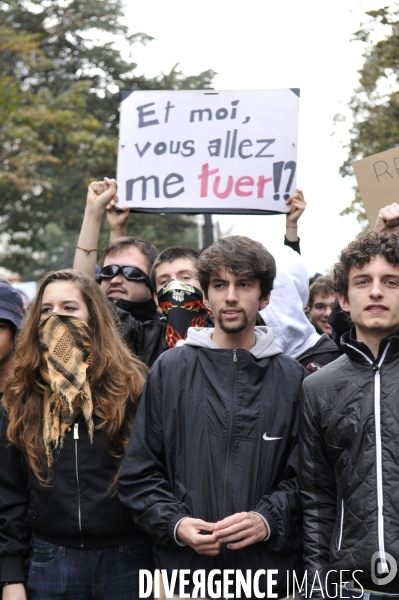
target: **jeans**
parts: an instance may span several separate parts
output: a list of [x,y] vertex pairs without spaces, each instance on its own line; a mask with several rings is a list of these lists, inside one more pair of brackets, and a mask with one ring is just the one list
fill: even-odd
[[53,600],[59,598],[74,600],[139,600],[139,569],[145,569],[154,571],[151,542],[141,540],[125,545],[103,549],[78,549],[63,547],[49,543],[33,535],[33,556],[29,567],[28,584],[28,600]]

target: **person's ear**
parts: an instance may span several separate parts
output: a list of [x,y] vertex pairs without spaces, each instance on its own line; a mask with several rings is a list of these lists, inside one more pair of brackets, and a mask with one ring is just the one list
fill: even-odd
[[339,292],[338,295],[338,300],[342,310],[345,312],[350,312],[350,306],[349,302],[346,298],[344,294],[341,292]]
[[260,299],[259,310],[263,309],[264,308],[269,304],[270,300],[270,293],[264,297]]
[[158,306],[159,306],[158,297],[156,292],[154,292],[153,295],[154,300],[157,305]]
[[205,307],[209,310],[210,310],[210,304],[208,299],[205,295],[205,293],[203,293],[203,303]]

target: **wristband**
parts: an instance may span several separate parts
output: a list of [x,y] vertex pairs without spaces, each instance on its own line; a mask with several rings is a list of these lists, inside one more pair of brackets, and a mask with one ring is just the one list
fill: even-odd
[[85,252],[87,256],[92,252],[97,251],[97,248],[93,249],[89,249],[83,248],[77,245],[76,248],[81,250]]

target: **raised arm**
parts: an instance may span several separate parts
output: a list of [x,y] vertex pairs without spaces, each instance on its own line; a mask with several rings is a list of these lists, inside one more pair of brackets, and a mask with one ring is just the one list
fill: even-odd
[[106,209],[106,213],[107,219],[110,229],[110,241],[113,241],[118,238],[126,236],[126,230],[125,228],[130,212],[129,206],[121,207],[118,206],[118,211],[116,205],[118,201],[118,197],[116,195],[113,202],[107,205]]
[[104,181],[91,183],[88,189],[87,200],[82,226],[77,245],[73,268],[82,271],[86,273],[94,278],[96,261],[97,263],[99,233],[105,209],[109,204],[114,205],[117,188],[117,184],[115,179],[104,178]]
[[374,229],[378,233],[385,232],[399,234],[399,204],[393,203],[383,208],[379,211],[376,223]]
[[302,190],[296,190],[298,191],[289,198],[286,202],[288,210],[286,214],[286,222],[285,245],[288,245],[300,254],[298,231],[298,220],[306,208],[306,204]]

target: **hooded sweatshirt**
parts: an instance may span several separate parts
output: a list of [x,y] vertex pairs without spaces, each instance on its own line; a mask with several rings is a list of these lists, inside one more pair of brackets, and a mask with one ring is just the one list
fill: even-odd
[[[257,326],[255,329],[255,346],[249,351],[253,356],[258,359],[274,356],[282,353],[281,349],[276,344],[272,330],[265,326]],[[211,349],[221,349],[212,339],[214,331],[214,328],[189,328],[187,334],[186,340],[178,343],[178,346],[185,345],[201,347]]]
[[[294,359],[283,355],[274,340],[273,332],[267,327],[256,327],[256,342],[252,350],[219,348],[212,338],[214,329],[190,328],[185,342],[160,356],[151,369],[140,402],[121,472],[118,488],[121,500],[130,510],[135,523],[153,539],[155,566],[167,570],[169,578],[174,569],[204,570],[208,574],[214,569],[252,570],[275,569],[278,574],[275,590],[281,598],[286,595],[286,571],[301,572],[301,509],[297,477],[298,461],[296,447],[298,395],[305,371]],[[257,512],[268,525],[268,538],[239,550],[231,550],[224,545],[217,556],[200,555],[188,546],[181,546],[175,534],[179,522],[187,516],[214,522],[241,511]],[[266,582],[261,580],[261,591],[266,593]]]
[[265,322],[273,331],[276,343],[284,353],[296,359],[320,340],[320,336],[305,315],[304,310],[308,300],[308,276],[304,262],[301,256],[288,247],[283,246],[276,248],[268,248],[276,260],[277,272],[274,282],[269,305],[259,312]]

